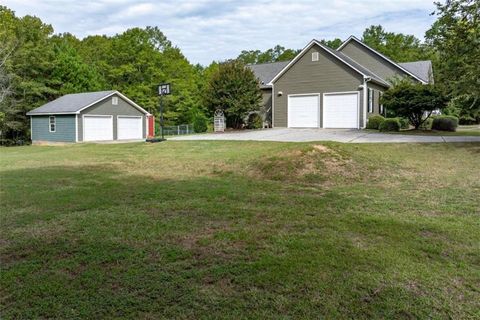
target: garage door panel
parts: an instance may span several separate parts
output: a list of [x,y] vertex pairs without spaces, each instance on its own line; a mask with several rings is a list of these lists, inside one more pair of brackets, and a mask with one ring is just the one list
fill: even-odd
[[288,127],[299,128],[304,128],[319,127],[319,95],[303,95],[299,96],[288,96]]
[[84,132],[84,136],[83,141],[104,141],[113,140],[113,117],[107,116],[84,116],[83,120]]
[[325,94],[323,98],[323,128],[358,128],[358,93],[347,93],[343,94]]
[[118,140],[135,140],[142,139],[143,135],[143,117],[127,117],[119,116],[117,120],[117,130]]

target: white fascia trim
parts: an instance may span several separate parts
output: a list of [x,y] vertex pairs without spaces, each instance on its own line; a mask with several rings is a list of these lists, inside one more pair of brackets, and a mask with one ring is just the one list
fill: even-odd
[[145,114],[150,115],[150,113],[138,105],[134,102],[118,91],[115,91],[93,102],[86,106],[85,106],[76,112],[73,113],[79,114],[84,110],[99,102],[104,100],[110,97],[115,94],[119,95],[121,97],[133,106]]
[[414,74],[409,71],[379,52],[365,44],[354,36],[353,35],[343,42],[341,46],[336,50],[339,51],[350,41],[353,40],[360,44],[366,48],[379,56],[404,72],[409,75],[413,77],[419,81],[424,84],[428,84],[428,82],[426,82]]
[[324,47],[325,46],[316,40],[314,38],[297,56],[278,73],[268,84],[269,85],[273,85],[274,82],[290,68],[290,66],[297,62],[306,52],[308,50],[315,44],[322,48],[323,50],[331,55],[344,64],[348,66],[355,71],[361,75],[365,77],[366,75],[362,72],[347,62],[339,58]]

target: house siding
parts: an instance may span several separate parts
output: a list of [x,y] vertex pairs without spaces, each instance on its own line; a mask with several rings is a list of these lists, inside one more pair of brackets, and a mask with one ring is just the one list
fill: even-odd
[[264,88],[260,91],[262,91],[262,106],[264,109],[266,114],[266,118],[265,121],[269,122],[271,125],[272,121],[272,109],[271,111],[272,103],[272,89],[270,88]]
[[[117,140],[117,116],[142,116],[142,126],[143,138],[146,139],[146,115],[126,101],[117,95],[113,95],[82,111],[78,116],[78,137],[79,141],[83,141],[83,115],[113,115],[113,136],[114,140]],[[118,97],[118,105],[112,105],[112,97]]]
[[49,132],[49,115],[42,116],[31,116],[31,133],[32,135],[31,140],[34,142],[48,141],[55,142],[76,142],[75,123],[75,115],[55,115],[56,121],[56,128],[55,132]]
[[[352,69],[317,45],[314,45],[295,63],[282,75],[277,79],[274,85],[274,102],[273,115],[275,127],[287,127],[288,121],[288,96],[292,94],[320,94],[320,126],[323,127],[323,93],[355,91],[360,93],[360,126],[363,126],[363,90],[359,90],[359,86],[363,84],[363,76]],[[313,52],[319,52],[319,61],[312,61],[311,57]],[[282,92],[281,96],[277,93]]]
[[380,114],[380,94],[386,90],[382,87],[373,83],[369,83],[367,84],[368,88],[373,89],[373,112],[369,113],[367,111],[367,119],[371,116]]
[[409,77],[405,72],[400,69],[376,54],[355,41],[351,40],[353,41],[348,42],[344,47],[340,49],[341,52],[357,62],[371,71],[375,74],[383,79],[389,80],[393,79],[397,77]]

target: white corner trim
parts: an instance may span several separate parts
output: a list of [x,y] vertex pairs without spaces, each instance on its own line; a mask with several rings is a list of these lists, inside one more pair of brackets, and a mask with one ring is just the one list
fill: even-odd
[[347,45],[351,40],[353,40],[360,44],[369,50],[382,58],[401,70],[407,74],[413,77],[419,81],[424,84],[428,84],[428,82],[426,82],[400,65],[384,55],[372,48],[367,45],[354,36],[352,34],[348,39],[343,42],[341,46],[337,49],[337,51],[341,51],[341,49]]
[[33,116],[30,116],[30,127],[31,141],[33,141]]

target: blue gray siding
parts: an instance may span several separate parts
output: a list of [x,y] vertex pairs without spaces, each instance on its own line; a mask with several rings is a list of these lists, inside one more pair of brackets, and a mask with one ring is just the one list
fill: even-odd
[[75,128],[76,130],[75,119],[76,119],[75,115],[56,115],[56,132],[49,132],[49,116],[31,116],[32,134],[31,141],[42,141],[65,142],[76,142],[76,135]]

